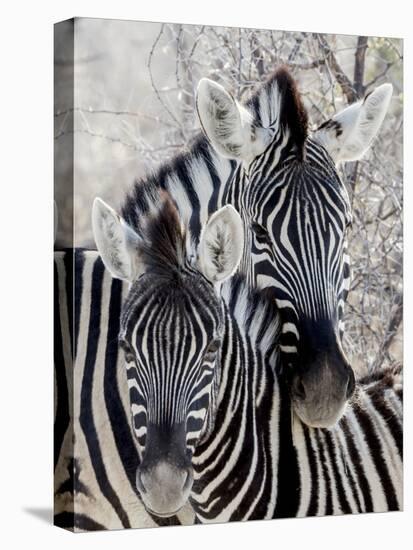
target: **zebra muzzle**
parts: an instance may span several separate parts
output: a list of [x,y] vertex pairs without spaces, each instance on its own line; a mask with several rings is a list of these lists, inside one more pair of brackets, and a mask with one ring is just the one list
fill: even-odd
[[149,512],[158,516],[165,517],[173,515],[185,505],[188,499],[193,483],[193,475],[192,466],[182,467],[178,467],[165,461],[160,461],[153,466],[144,468],[138,468],[136,478],[136,485],[145,506]]

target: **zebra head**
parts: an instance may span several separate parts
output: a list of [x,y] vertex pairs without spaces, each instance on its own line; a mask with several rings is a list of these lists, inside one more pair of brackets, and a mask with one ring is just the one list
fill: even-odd
[[141,462],[136,475],[136,486],[148,511],[159,516],[172,516],[187,502],[193,482],[192,456],[197,443],[212,429],[217,386],[219,379],[219,353],[224,327],[222,303],[219,297],[219,285],[236,271],[243,249],[243,235],[241,218],[232,206],[226,206],[213,214],[201,234],[197,260],[189,259],[186,250],[186,235],[179,222],[177,211],[169,200],[163,203],[158,213],[149,220],[143,233],[139,235],[127,225],[123,219],[100,199],[95,199],[92,219],[96,243],[104,263],[113,276],[130,282],[130,290],[123,306],[119,341],[125,355],[133,425],[141,453]]
[[273,294],[284,321],[280,341],[282,372],[288,385],[295,411],[304,423],[316,427],[329,427],[336,423],[354,389],[354,373],[342,349],[341,340],[343,308],[349,286],[350,272],[346,246],[346,233],[352,217],[350,201],[346,188],[339,176],[336,166],[339,162],[359,159],[367,150],[380,127],[390,102],[392,87],[389,83],[380,86],[363,100],[351,105],[325,123],[312,135],[308,134],[306,112],[294,81],[286,69],[282,68],[275,73],[245,105],[240,105],[220,85],[205,79],[199,83],[197,98],[197,108],[203,130],[218,153],[238,161],[233,178],[228,185],[228,202],[234,204],[244,220],[245,250],[241,267],[251,282]]

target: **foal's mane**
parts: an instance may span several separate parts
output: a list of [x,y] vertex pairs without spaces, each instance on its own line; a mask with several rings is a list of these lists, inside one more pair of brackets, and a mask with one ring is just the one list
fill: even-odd
[[178,212],[170,197],[163,193],[161,202],[158,210],[147,218],[145,225],[140,231],[141,243],[139,247],[139,251],[141,258],[147,269],[156,276],[161,276],[166,277],[181,269],[185,265],[186,255],[186,233],[179,220]]

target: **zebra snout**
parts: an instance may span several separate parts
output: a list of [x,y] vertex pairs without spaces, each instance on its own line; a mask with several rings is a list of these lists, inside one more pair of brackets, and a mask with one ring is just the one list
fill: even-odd
[[145,506],[149,512],[158,516],[165,517],[171,516],[178,512],[186,503],[192,487],[193,481],[193,475],[192,466],[180,467],[162,461],[150,467],[138,468],[136,478],[136,485]]
[[297,376],[293,378],[292,389],[293,393],[296,397],[297,398],[301,400],[304,400],[306,396],[305,387],[301,377]]
[[348,399],[350,399],[355,389],[355,379],[353,370],[348,363],[325,354],[322,360],[306,366],[306,368],[294,374],[291,380],[290,387],[291,397],[295,412],[304,423],[312,427],[328,428],[333,426],[342,416]]

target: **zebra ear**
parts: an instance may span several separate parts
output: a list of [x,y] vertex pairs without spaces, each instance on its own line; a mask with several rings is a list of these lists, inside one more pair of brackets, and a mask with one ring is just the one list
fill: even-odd
[[99,252],[105,266],[110,272],[114,278],[122,279],[131,282],[135,280],[143,270],[143,267],[139,260],[139,255],[138,250],[140,239],[137,235],[115,211],[100,198],[96,198],[93,205],[92,218],[92,224],[95,241]]
[[199,81],[196,96],[196,106],[202,129],[216,151],[225,157],[238,160],[242,160],[248,163],[265,150],[271,139],[270,131],[261,127],[254,126],[252,114],[235,100],[222,86],[211,80],[204,78]]
[[328,151],[336,163],[343,161],[351,161],[360,159],[368,149],[379,130],[389,106],[392,94],[393,86],[388,83],[380,86],[362,100],[351,105],[320,126],[314,136]]
[[241,219],[238,213],[230,204],[222,208],[213,214],[208,221],[201,234],[198,254],[199,260],[199,268],[206,278],[213,283],[217,283],[222,282],[233,274],[238,266],[243,252],[244,238],[243,228]]

